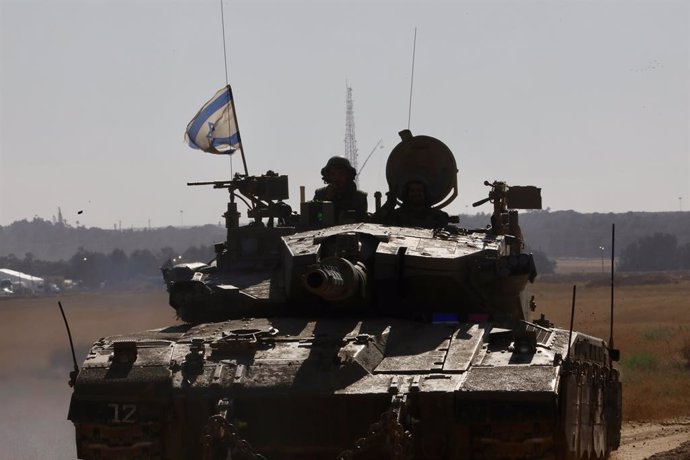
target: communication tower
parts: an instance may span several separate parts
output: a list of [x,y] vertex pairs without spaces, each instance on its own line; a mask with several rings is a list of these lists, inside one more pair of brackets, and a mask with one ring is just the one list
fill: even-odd
[[[356,141],[354,116],[353,109],[352,88],[346,83],[346,129],[344,141],[344,154],[356,171],[359,171],[358,164],[358,153]],[[355,178],[355,182],[359,187],[358,180],[358,175]]]

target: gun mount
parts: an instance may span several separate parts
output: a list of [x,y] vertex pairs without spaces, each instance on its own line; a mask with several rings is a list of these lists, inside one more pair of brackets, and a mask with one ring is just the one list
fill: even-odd
[[542,205],[541,198],[541,189],[533,186],[509,186],[504,182],[498,181],[490,182],[485,180],[484,185],[491,187],[489,196],[472,204],[473,208],[490,201],[494,207],[491,219],[491,232],[497,235],[508,235],[512,237],[511,244],[513,253],[519,253],[524,246],[522,233],[518,221],[518,209],[541,209]]
[[248,209],[248,217],[255,219],[255,224],[262,225],[262,219],[269,219],[268,226],[273,228],[274,220],[278,220],[278,225],[286,225],[292,213],[291,207],[282,201],[289,198],[288,177],[269,170],[265,175],[257,176],[242,175],[237,173],[233,179],[228,181],[212,181],[192,182],[186,183],[189,186],[211,185],[216,189],[228,189],[230,196],[227,212],[223,215],[226,220],[226,228],[230,229],[239,228],[239,214],[237,210],[236,198],[244,202]]

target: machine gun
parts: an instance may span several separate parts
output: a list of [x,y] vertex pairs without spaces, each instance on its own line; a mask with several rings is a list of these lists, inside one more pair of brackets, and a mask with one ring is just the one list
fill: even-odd
[[259,176],[254,176],[235,174],[234,179],[226,181],[214,181],[192,182],[187,183],[188,186],[211,185],[217,189],[228,189],[230,197],[225,215],[227,229],[239,228],[239,215],[235,198],[240,199],[248,208],[247,217],[255,219],[255,225],[262,225],[262,219],[269,219],[268,226],[273,227],[274,219],[278,219],[278,225],[288,225],[288,221],[292,213],[290,206],[282,201],[289,198],[288,183],[288,177],[269,170],[266,174]]
[[523,245],[521,230],[518,223],[518,209],[542,209],[541,193],[541,189],[534,186],[508,186],[505,182],[499,181],[495,181],[491,183],[485,180],[484,185],[491,187],[488,197],[471,204],[474,208],[488,202],[493,203],[494,209],[491,219],[491,232],[497,235],[511,235],[515,238],[511,241],[511,252],[515,253],[519,253]]

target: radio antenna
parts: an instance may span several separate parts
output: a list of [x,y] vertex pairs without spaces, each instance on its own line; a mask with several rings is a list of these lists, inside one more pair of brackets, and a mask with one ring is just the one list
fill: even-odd
[[412,101],[413,89],[414,73],[415,63],[416,43],[417,27],[415,27],[414,36],[413,46],[412,61],[411,78],[410,89],[409,101],[408,116],[408,124],[407,128],[410,129],[411,115]]
[[226,86],[229,85],[228,72],[228,63],[227,58],[226,41],[225,30],[224,15],[223,0],[220,0],[221,16],[222,33],[223,45],[223,50],[225,69],[225,78]]
[[75,351],[71,334],[67,319],[66,318],[63,307],[60,301],[58,301],[59,308],[67,331],[70,344],[71,352],[73,360],[74,369],[69,375],[70,379],[69,382],[69,386],[72,387],[74,386],[79,370],[76,358]]
[[566,361],[570,360],[569,359],[571,344],[574,325],[575,306],[576,296],[576,285],[573,285],[572,298],[570,325],[568,343],[568,347],[566,357]]
[[610,296],[610,324],[609,347],[609,356],[612,361],[618,361],[620,358],[620,351],[614,348],[613,328],[614,320],[614,296],[615,264],[615,222],[612,226],[611,259],[611,280],[610,285],[611,289]]
[[[223,0],[220,0],[221,18],[223,49],[224,64],[226,88],[228,88],[230,99],[230,103],[232,108],[235,125],[238,134],[239,136],[239,130],[234,102],[234,98],[229,84],[228,67],[228,56],[226,42],[226,30],[224,18],[224,13]],[[248,176],[248,172],[243,144],[240,141],[240,151],[244,169],[245,176]],[[233,166],[233,155],[229,155],[230,161],[231,179],[234,175]]]
[[[382,139],[379,139],[379,140],[374,147],[365,160],[363,164],[357,172],[358,176],[362,171],[373,154],[382,142]],[[380,147],[383,148],[383,146]]]

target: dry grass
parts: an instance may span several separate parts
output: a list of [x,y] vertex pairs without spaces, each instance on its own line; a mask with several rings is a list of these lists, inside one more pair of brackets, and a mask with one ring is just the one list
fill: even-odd
[[[167,304],[167,293],[162,289],[135,293],[115,293],[102,295],[90,293],[57,297],[43,297],[12,299],[6,298],[0,299],[0,377],[21,372],[32,373],[59,370],[66,359],[71,369],[71,357],[67,335],[57,302],[61,301],[68,319],[76,349],[83,352],[77,356],[78,361],[82,361],[86,351],[100,337],[131,331],[150,329],[175,323],[175,312]],[[31,359],[18,359],[17,350],[21,350],[21,356]]]
[[574,274],[578,273],[595,274],[610,273],[611,265],[610,254],[605,254],[603,262],[601,258],[557,258],[556,261],[557,265],[555,270],[557,274]]
[[[690,414],[690,402],[690,280],[683,279],[668,284],[620,286],[615,293],[616,305],[614,340],[616,348],[620,348],[622,358],[619,364],[624,384],[624,416],[626,420],[665,419]],[[71,363],[67,337],[57,305],[58,298],[36,298],[32,299],[0,299],[0,396],[10,397],[8,382],[38,381],[59,384],[60,393],[56,397],[68,402],[71,391],[65,384]],[[174,311],[167,305],[166,293],[162,290],[135,293],[87,294],[62,297],[77,349],[78,361],[82,360],[90,345],[100,337],[130,331],[161,327],[175,323]],[[607,339],[609,335],[609,288],[605,286],[588,286],[586,282],[578,285],[575,322],[575,330]],[[543,313],[559,327],[568,328],[573,283],[538,282],[530,288],[538,304],[536,315]]]
[[[621,352],[621,360],[618,366],[621,371],[624,388],[624,419],[629,420],[666,419],[672,417],[686,416],[690,411],[690,319],[690,280],[683,279],[665,284],[624,285],[615,290],[614,344]],[[610,288],[605,286],[590,286],[577,284],[575,330],[609,340]],[[569,327],[572,284],[560,283],[541,283],[537,282],[530,291],[535,294],[538,307],[536,313],[543,313],[558,326],[565,328]]]

